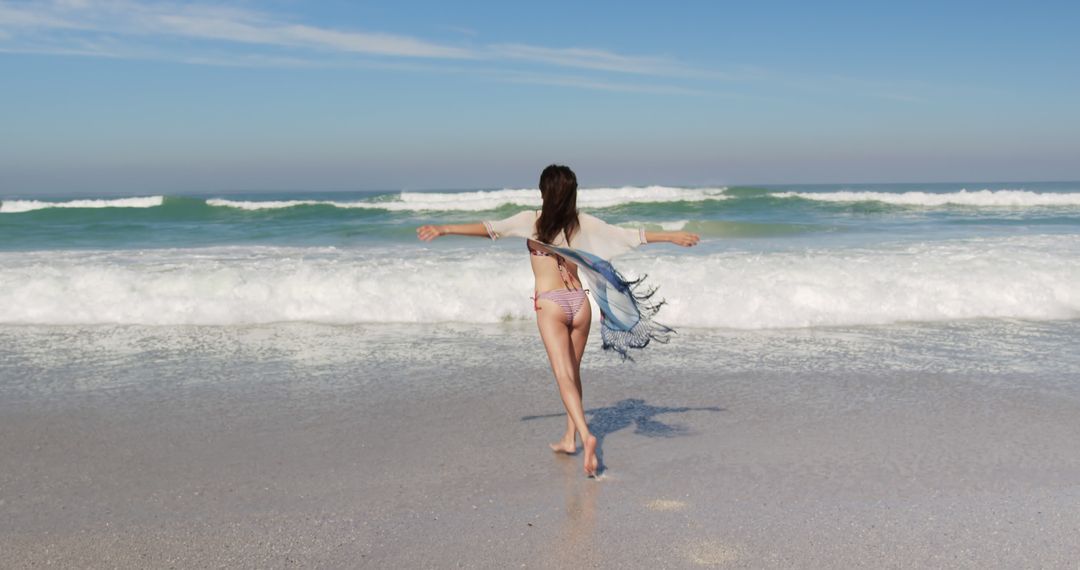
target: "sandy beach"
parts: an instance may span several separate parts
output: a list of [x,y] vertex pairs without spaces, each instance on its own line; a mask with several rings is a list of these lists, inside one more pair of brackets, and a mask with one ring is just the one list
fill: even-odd
[[[920,361],[905,339],[871,330],[713,335],[691,331],[634,364],[622,364],[592,347],[585,387],[590,420],[602,443],[604,470],[598,481],[583,477],[579,457],[555,457],[545,446],[559,435],[564,420],[545,361],[529,326],[439,327],[423,336],[408,327],[323,327],[295,325],[223,329],[210,327],[81,329],[6,327],[0,424],[0,566],[124,568],[277,567],[563,567],[902,568],[1073,567],[1080,556],[1080,414],[1075,356],[1033,371],[994,370],[993,356]],[[695,362],[696,345],[730,343],[729,362]],[[961,348],[957,329],[913,329],[928,347],[939,341]],[[770,361],[779,344],[790,361],[794,343],[804,345],[807,357],[799,362]]]

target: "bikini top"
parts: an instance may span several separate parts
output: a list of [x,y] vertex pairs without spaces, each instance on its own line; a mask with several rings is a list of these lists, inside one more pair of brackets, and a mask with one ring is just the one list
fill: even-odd
[[[526,245],[531,255],[537,256],[550,257],[556,257],[561,269],[563,266],[564,261],[561,256],[553,255],[547,252],[540,250],[534,249],[529,243],[526,239]],[[536,211],[538,216],[540,211]],[[564,244],[569,242],[564,240]],[[565,236],[565,233],[562,234]]]
[[[547,252],[541,250],[533,249],[526,239],[526,245],[531,255],[549,257],[556,257],[558,262],[561,268],[563,263],[563,259],[559,256],[554,256]],[[540,214],[540,210],[533,210],[538,218]],[[568,240],[564,240],[564,243],[568,243]],[[565,232],[563,232],[563,236],[565,237]]]
[[556,257],[558,262],[564,259],[560,256],[554,256],[547,252],[541,250],[535,249],[526,241],[526,245],[531,255],[537,256],[550,257]]
[[565,259],[561,256],[552,254],[542,250],[534,249],[528,240],[526,240],[526,246],[532,256],[554,257],[557,263],[561,278],[567,290],[568,289],[573,290],[579,288],[573,284],[573,280],[567,269]]

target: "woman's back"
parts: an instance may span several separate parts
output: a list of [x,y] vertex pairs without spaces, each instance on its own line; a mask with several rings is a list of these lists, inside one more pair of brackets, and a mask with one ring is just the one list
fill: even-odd
[[[587,213],[577,212],[579,223],[567,241],[564,232],[560,232],[550,241],[550,245],[579,249],[606,259],[631,250],[647,242],[644,230],[620,227],[609,224]],[[565,279],[556,258],[533,254],[532,266],[536,282],[536,291],[546,291],[554,289],[580,287],[576,266],[568,262],[563,264],[572,280]],[[490,220],[482,222],[492,240],[507,237],[520,237],[537,240],[537,222],[540,216],[540,210],[522,212],[501,220]]]

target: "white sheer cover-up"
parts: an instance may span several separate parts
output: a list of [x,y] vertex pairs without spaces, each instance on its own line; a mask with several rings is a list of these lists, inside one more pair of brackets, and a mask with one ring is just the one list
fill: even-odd
[[[565,238],[561,233],[550,245],[586,251],[604,259],[609,259],[632,250],[641,245],[647,243],[644,230],[620,227],[608,223],[587,213],[578,212],[579,228],[570,238],[570,243],[566,243]],[[524,211],[501,220],[483,221],[484,225],[492,239],[508,237],[519,237],[536,240],[536,222],[539,217],[539,211]]]

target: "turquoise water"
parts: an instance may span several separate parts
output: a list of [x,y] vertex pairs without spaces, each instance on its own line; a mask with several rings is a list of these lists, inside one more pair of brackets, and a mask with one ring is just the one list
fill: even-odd
[[[0,201],[0,249],[10,251],[62,249],[115,249],[252,245],[357,247],[413,242],[415,226],[431,222],[455,223],[504,217],[528,207],[530,200],[517,190],[410,192],[411,201],[403,201],[399,192],[329,193],[261,193],[143,196],[139,204],[131,198],[68,196],[39,200],[11,197]],[[718,190],[713,197],[679,196],[681,189],[665,188],[664,201],[637,201],[628,189],[609,189],[597,208],[584,201],[582,208],[612,223],[656,229],[678,228],[701,233],[711,245],[722,247],[721,239],[768,239],[770,248],[821,242],[933,238],[1030,233],[1072,233],[1080,230],[1080,183],[939,184],[829,185],[760,187],[738,186]],[[804,197],[847,192],[844,201],[823,201]],[[896,197],[892,203],[859,194],[869,192]],[[98,201],[81,207],[64,207],[78,200]],[[954,199],[954,203],[937,204],[935,198]],[[454,195],[469,196],[454,202]],[[619,190],[629,195],[620,200]]]
[[[428,244],[415,240],[415,227],[427,223],[458,223],[506,217],[541,203],[536,189],[480,189],[451,191],[335,193],[219,193],[196,195],[5,197],[0,204],[0,324],[238,324],[299,321],[342,323],[393,322],[496,322],[531,319],[531,277],[521,241],[447,237]],[[578,207],[614,224],[658,230],[686,230],[702,234],[701,246],[688,250],[665,244],[649,244],[617,261],[624,273],[650,273],[668,301],[665,317],[674,326],[746,329],[862,325],[976,319],[1070,320],[1080,318],[1080,182],[1017,182],[999,183],[794,185],[782,186],[583,188]]]

